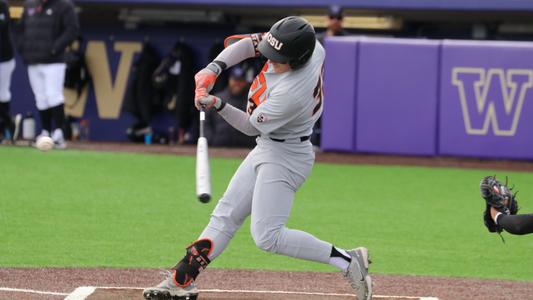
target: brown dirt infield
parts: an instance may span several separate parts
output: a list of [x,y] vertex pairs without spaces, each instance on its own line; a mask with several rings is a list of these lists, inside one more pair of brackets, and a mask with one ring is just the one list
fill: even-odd
[[[71,268],[43,268],[39,269],[23,268],[1,268],[0,273],[0,286],[14,288],[65,293],[70,293],[80,286],[121,287],[142,288],[156,284],[163,278],[156,269],[120,269],[98,268],[77,269]],[[496,299],[533,299],[533,282],[513,281],[414,276],[373,275],[375,295],[423,297],[438,297],[438,299]],[[200,290],[215,289],[236,291],[241,290],[306,292],[334,294],[351,294],[351,289],[339,273],[287,272],[209,269],[199,277],[198,283]],[[321,296],[269,294],[207,292],[200,294],[199,300],[222,299],[339,299],[355,299],[352,297],[328,295]],[[142,299],[140,289],[130,290],[97,290],[89,299]],[[61,299],[65,296],[42,295],[23,293],[8,293],[0,291],[0,299]],[[373,299],[389,299],[380,296]]]

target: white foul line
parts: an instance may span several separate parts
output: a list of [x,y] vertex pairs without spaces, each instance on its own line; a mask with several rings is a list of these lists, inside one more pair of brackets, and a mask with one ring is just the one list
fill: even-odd
[[[302,295],[325,296],[350,297],[356,297],[352,294],[334,293],[312,292],[283,291],[275,291],[253,290],[233,290],[211,289],[202,289],[198,292],[211,293],[233,293],[256,294],[283,294]],[[96,289],[113,290],[119,289],[132,290],[142,290],[145,288],[137,287],[91,287],[88,286],[84,287],[79,287],[64,300],[84,300],[93,293]],[[373,298],[398,299],[407,299],[430,300],[439,300],[438,298],[432,297],[424,297],[402,296],[393,296],[377,295],[373,295]]]
[[[283,294],[300,295],[323,296],[350,297],[356,298],[354,294],[340,293],[311,292],[283,291],[272,291],[250,290],[232,290],[210,289],[204,289],[199,292],[212,293],[237,293],[260,294]],[[399,296],[391,296],[377,295],[373,295],[373,298],[383,298],[392,299],[396,298],[407,299],[432,300],[434,299],[427,299],[419,297]]]
[[26,293],[38,294],[45,295],[52,295],[63,296],[67,296],[70,294],[66,293],[52,292],[46,291],[42,291],[27,289],[20,289],[14,288],[0,287],[0,291],[7,292]]

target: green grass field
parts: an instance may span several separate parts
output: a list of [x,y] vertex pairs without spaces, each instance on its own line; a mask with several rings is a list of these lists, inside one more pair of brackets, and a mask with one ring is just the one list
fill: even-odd
[[[207,205],[197,202],[194,193],[194,157],[69,151],[39,152],[35,150],[0,147],[0,267],[170,267],[182,256],[184,246],[195,239],[206,224],[216,201]],[[524,212],[533,212],[533,174],[496,171],[409,167],[362,166],[317,164],[310,178],[298,193],[288,226],[308,231],[323,239],[345,248],[365,245],[370,249],[374,262],[371,272],[385,274],[409,274],[533,280],[533,236],[518,237],[505,234],[506,244],[496,235],[487,232],[481,221],[482,200],[479,195],[478,184],[482,176],[490,174],[508,175],[521,191],[519,200]],[[227,251],[211,265],[217,268],[239,268],[287,270],[335,271],[329,266],[268,254],[256,248],[250,235],[248,221],[235,237]],[[240,160],[233,159],[211,159],[214,199],[222,194]]]

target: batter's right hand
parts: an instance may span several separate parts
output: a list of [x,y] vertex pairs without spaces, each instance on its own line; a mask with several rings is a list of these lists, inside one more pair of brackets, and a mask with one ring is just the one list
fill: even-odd
[[217,74],[213,71],[207,68],[204,68],[195,75],[195,82],[196,86],[195,91],[195,100],[199,98],[204,97],[210,92],[213,87],[215,83],[217,78]]
[[222,104],[222,100],[218,97],[212,95],[206,94],[206,95],[197,99],[195,99],[195,105],[199,111],[201,107],[203,107],[207,110],[208,110],[212,107],[214,107],[218,110],[221,106]]

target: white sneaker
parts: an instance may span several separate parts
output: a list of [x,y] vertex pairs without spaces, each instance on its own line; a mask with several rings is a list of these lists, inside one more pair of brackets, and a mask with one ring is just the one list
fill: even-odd
[[368,249],[363,247],[358,248],[347,251],[352,258],[352,260],[347,270],[343,274],[345,278],[349,281],[356,294],[358,300],[371,300],[372,296],[372,280],[368,273],[369,263],[370,262],[369,258]]
[[65,141],[62,129],[58,129],[60,128],[56,129],[55,129],[52,135],[52,139],[54,140],[56,150],[57,149],[65,149],[67,146],[66,141]]
[[37,140],[42,137],[50,137],[50,135],[49,131],[43,129],[40,134],[36,137],[36,141]]

